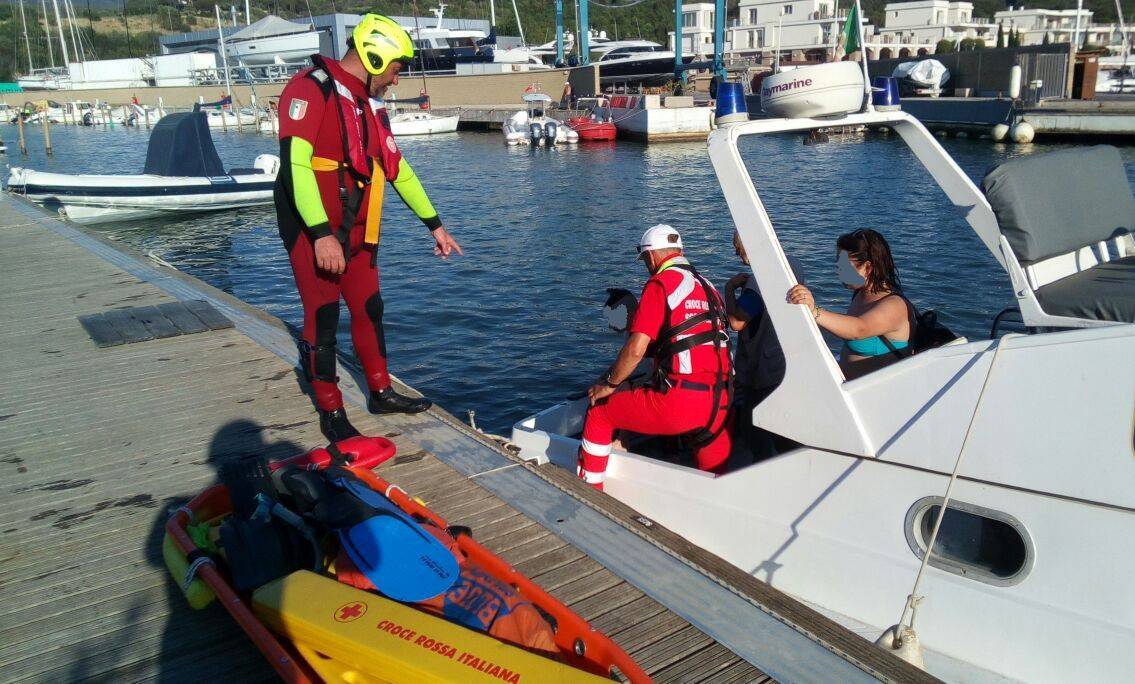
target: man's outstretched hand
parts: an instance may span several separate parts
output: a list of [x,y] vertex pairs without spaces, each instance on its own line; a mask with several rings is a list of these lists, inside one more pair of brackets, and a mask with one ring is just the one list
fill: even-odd
[[451,254],[455,252],[459,255],[464,255],[460,246],[447,231],[444,227],[439,227],[431,233],[435,241],[434,254],[444,259],[448,259]]

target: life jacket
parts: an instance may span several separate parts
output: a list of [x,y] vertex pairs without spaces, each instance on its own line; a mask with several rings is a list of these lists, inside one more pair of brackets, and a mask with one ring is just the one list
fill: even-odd
[[[727,415],[714,430],[721,412],[724,394],[725,411],[729,412],[732,401],[732,368],[729,361],[731,350],[728,321],[721,298],[714,287],[683,257],[676,257],[663,265],[656,275],[668,270],[677,270],[684,276],[675,290],[666,292],[665,324],[651,350],[655,363],[655,387],[661,391],[667,391],[672,385],[672,376],[693,373],[693,351],[702,347],[711,351],[714,359],[714,380],[711,387],[712,407],[707,425],[691,434],[692,445],[698,447],[710,443],[729,423]],[[692,308],[702,311],[675,324],[675,312]],[[690,332],[708,324],[708,329],[698,332]]]
[[[320,55],[312,55],[314,66],[306,75],[318,84],[327,104],[333,97],[342,144],[342,151],[338,158],[312,157],[312,169],[317,172],[334,172],[338,174],[343,212],[337,236],[346,251],[349,244],[349,232],[359,212],[366,187],[371,186],[363,244],[377,246],[380,240],[382,203],[386,180],[393,180],[397,177],[401,156],[393,137],[385,110],[378,112],[370,105],[370,98],[360,97],[335,78],[333,70]],[[368,154],[372,127],[377,136],[379,156],[375,158]]]

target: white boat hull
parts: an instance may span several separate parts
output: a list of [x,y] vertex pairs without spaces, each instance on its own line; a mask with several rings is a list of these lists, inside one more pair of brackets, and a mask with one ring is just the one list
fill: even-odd
[[[937,454],[895,441],[886,458],[864,458],[804,447],[719,477],[617,449],[608,460],[605,493],[771,585],[819,607],[872,640],[897,621],[920,565],[908,535],[911,513],[924,500],[944,494],[960,436],[939,434]],[[1130,494],[1125,508],[1064,496],[1057,484],[1039,488],[1025,480],[1050,471],[1080,471],[1071,452],[1038,450],[1026,440],[1001,445],[985,426],[972,436],[973,455],[955,487],[951,505],[975,506],[1012,516],[1028,534],[1033,555],[1023,580],[995,584],[929,567],[918,592],[923,597],[915,623],[931,673],[950,681],[1120,681],[1128,678],[1134,663],[1129,646],[1135,642],[1135,592],[1130,587],[1135,517]],[[1003,373],[1024,358],[1043,354],[1066,369],[1042,380],[1054,393],[1040,393],[1031,401],[1007,397],[1009,379],[987,391],[1019,405],[1016,410],[990,410],[1005,426],[1032,412],[1036,421],[1020,428],[1051,439],[1064,411],[1054,396],[1078,397],[1076,377],[1097,377],[1082,362],[1107,372],[1116,385],[1105,401],[1127,394],[1127,447],[1130,451],[1131,388],[1135,386],[1135,367],[1128,362],[1135,347],[1135,325],[1107,331],[1076,331],[1021,339],[1018,353],[1002,353]],[[545,459],[574,472],[587,405],[584,399],[560,404],[515,425],[512,435],[524,458]],[[970,409],[984,373],[979,360],[956,386]],[[987,341],[941,350],[943,364],[957,369]],[[1135,467],[1129,460],[1119,470],[1099,461],[1096,466],[1129,486],[1135,483]],[[930,412],[951,412],[951,399],[939,397]],[[1092,474],[1063,478],[1073,488]],[[998,478],[993,471],[1021,475]],[[1054,415],[1043,415],[1046,402]],[[1077,355],[1077,341],[1087,344]]]
[[404,112],[390,117],[391,131],[396,136],[408,136],[427,135],[456,132],[458,125],[459,116],[437,116],[424,112]]
[[502,131],[507,145],[539,145],[548,143],[543,137],[534,140],[531,131],[531,126],[536,123],[543,129],[550,123],[555,123],[556,129],[555,144],[576,144],[579,140],[578,133],[565,123],[548,117],[530,118],[525,110],[514,114],[502,124]]
[[231,209],[271,204],[276,173],[246,174],[212,178],[145,175],[108,176],[57,174],[14,168],[8,182],[8,189],[48,208],[58,209],[70,220],[84,224],[92,224]]
[[243,41],[232,41],[225,46],[229,57],[246,66],[252,66],[302,62],[320,50],[319,32],[312,31],[305,33],[276,36]]
[[225,110],[205,110],[207,117],[209,127],[217,129],[252,127],[256,126],[257,120],[256,115],[246,112],[242,112],[236,113]]

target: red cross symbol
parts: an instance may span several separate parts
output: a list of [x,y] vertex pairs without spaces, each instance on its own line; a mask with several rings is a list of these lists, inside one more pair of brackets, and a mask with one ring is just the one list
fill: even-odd
[[363,616],[367,610],[367,603],[355,601],[340,606],[334,613],[334,619],[338,622],[344,623],[353,621]]

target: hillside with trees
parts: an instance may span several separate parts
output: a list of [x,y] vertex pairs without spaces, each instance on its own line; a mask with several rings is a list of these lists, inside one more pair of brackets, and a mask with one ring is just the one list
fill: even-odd
[[[107,59],[158,54],[158,35],[216,28],[213,5],[202,0],[89,0],[74,3],[78,15],[75,27],[82,37],[88,59]],[[673,25],[673,4],[667,0],[645,0],[633,6],[619,9],[609,7],[606,0],[590,3],[590,21],[592,28],[606,31],[610,38],[644,38],[664,44]],[[436,2],[381,0],[372,3],[353,0],[253,0],[252,7],[253,21],[270,13],[299,20],[308,16],[338,12],[358,13],[373,11],[402,16],[417,14],[428,17]],[[21,21],[19,0],[0,6],[0,80],[9,81],[27,70],[28,60]],[[54,18],[46,27],[39,2],[24,0],[32,62],[36,68],[62,64]],[[554,3],[550,0],[516,0],[526,40],[532,45],[547,42],[555,38]],[[488,20],[490,12],[488,0],[449,0],[445,16]],[[496,3],[497,28],[501,35],[520,35],[510,2]],[[1109,0],[1085,0],[1084,6],[1094,11],[1097,24],[1116,21],[1115,4]],[[1000,0],[974,0],[974,16],[990,18],[1006,4]],[[881,23],[885,0],[861,0],[865,15]],[[1068,0],[1038,0],[1026,4],[1031,7],[1067,8],[1076,6]],[[574,2],[565,0],[565,27],[575,29]],[[737,17],[737,0],[728,0],[728,19]],[[846,0],[840,0],[841,12],[847,5]],[[231,2],[242,12],[244,4]]]

